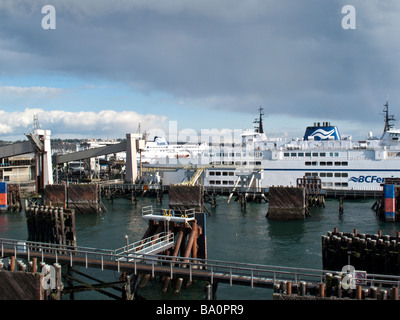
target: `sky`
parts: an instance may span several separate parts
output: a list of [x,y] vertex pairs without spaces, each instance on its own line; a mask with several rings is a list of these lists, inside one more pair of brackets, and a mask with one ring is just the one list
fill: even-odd
[[[339,126],[340,132],[358,138],[366,137],[370,130],[379,137],[383,129],[383,105],[389,100],[390,114],[400,114],[400,93],[398,89],[400,73],[400,2],[396,0],[379,1],[367,0],[239,0],[44,0],[0,0],[0,140],[25,139],[24,133],[32,132],[34,114],[38,117],[42,129],[51,130],[52,138],[92,138],[111,139],[124,138],[126,133],[147,132],[167,132],[176,125],[178,132],[199,132],[203,129],[231,130],[252,128],[260,106],[264,108],[264,129],[269,137],[302,137],[307,125],[327,121]],[[43,10],[50,4],[55,12]],[[349,4],[354,10],[343,10]]]

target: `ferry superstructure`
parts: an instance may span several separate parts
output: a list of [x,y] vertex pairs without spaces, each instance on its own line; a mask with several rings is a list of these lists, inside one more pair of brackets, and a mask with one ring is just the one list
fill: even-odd
[[140,156],[141,156],[141,161],[145,163],[156,164],[163,161],[169,163],[170,158],[172,164],[174,159],[187,158],[197,158],[201,156],[203,151],[206,150],[207,146],[206,144],[175,144],[173,145],[169,144],[165,137],[155,136],[153,141],[148,141],[142,154],[138,156],[138,161]]
[[[353,140],[349,137],[342,137],[337,127],[327,122],[317,123],[307,128],[302,139],[293,139],[289,141],[282,139],[269,139],[264,132],[262,120],[263,111],[260,106],[260,114],[256,128],[244,131],[241,136],[242,142],[221,146],[197,146],[195,153],[183,159],[176,159],[175,164],[167,163],[159,159],[152,162],[152,166],[159,168],[160,181],[164,184],[180,183],[193,177],[196,171],[200,172],[198,182],[207,187],[232,188],[239,186],[245,187],[268,188],[272,186],[296,186],[297,178],[310,177],[320,178],[323,189],[342,190],[379,190],[386,177],[400,177],[400,130],[393,128],[394,117],[389,115],[388,103],[384,105],[385,123],[384,131],[380,138],[375,138],[370,135],[366,140]],[[169,171],[163,171],[162,167],[169,167]]]

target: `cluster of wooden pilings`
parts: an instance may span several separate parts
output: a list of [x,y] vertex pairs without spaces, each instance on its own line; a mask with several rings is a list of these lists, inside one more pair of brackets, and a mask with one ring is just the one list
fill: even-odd
[[307,206],[308,208],[313,207],[317,207],[315,206],[321,207],[325,207],[325,196],[321,194],[307,194],[306,197]]
[[236,196],[234,200],[236,202],[240,203],[241,207],[241,209],[245,212],[247,203],[250,202],[260,203],[264,200],[266,203],[267,201],[267,199],[264,193],[260,192],[259,193],[243,192],[237,192]]
[[18,184],[8,184],[7,187],[7,209],[10,211],[15,211],[19,212],[22,210],[22,206],[20,193],[20,189]]
[[358,233],[356,228],[353,233],[343,232],[338,232],[337,227],[333,230],[322,236],[322,256],[323,268],[327,270],[342,270],[343,266],[348,265],[352,265],[357,270],[364,270],[369,273],[376,274],[400,275],[400,231],[396,236],[382,235],[381,230],[376,234],[368,234]]
[[62,280],[61,265],[54,263],[51,267],[43,262],[37,263],[37,258],[33,257],[31,261],[24,261],[20,259],[16,259],[14,255],[10,257],[0,259],[0,283],[2,284],[0,287],[0,300],[61,300],[61,292],[63,288]]
[[[166,230],[174,235],[176,240],[175,245],[161,254],[166,256],[166,258],[170,256],[184,258],[200,258],[205,259],[207,258],[206,249],[206,238],[203,230],[204,224],[204,213],[200,213],[196,214],[196,219],[185,223],[178,223],[174,222],[149,220],[148,228],[144,234],[143,239],[151,237],[156,238],[158,234]],[[179,277],[172,280],[169,276],[159,278],[163,282],[162,293],[166,293],[172,285],[174,288],[174,293],[179,293],[184,283],[184,279]],[[141,274],[140,277],[139,288],[144,288],[151,277],[150,274]],[[186,281],[185,287],[191,285],[192,281]]]
[[398,287],[394,286],[391,288],[384,288],[372,286],[368,288],[363,288],[362,285],[356,285],[355,289],[344,289],[342,285],[344,274],[335,274],[327,273],[324,282],[322,282],[318,285],[311,285],[304,281],[297,283],[293,283],[289,281],[274,285],[273,300],[356,300],[399,300],[398,293]]
[[31,205],[25,209],[27,222],[28,237],[28,241],[42,242],[72,246],[76,246],[75,215],[75,211],[72,209],[65,209],[62,207],[58,207],[38,205]]

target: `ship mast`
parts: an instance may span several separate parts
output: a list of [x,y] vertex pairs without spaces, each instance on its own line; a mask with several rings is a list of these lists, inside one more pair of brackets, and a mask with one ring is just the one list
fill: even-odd
[[382,136],[382,138],[384,134],[392,128],[393,128],[393,124],[391,122],[396,120],[394,115],[389,115],[389,109],[388,100],[385,105],[383,110],[385,119],[385,124],[384,131]]
[[256,132],[260,133],[264,133],[263,126],[263,124],[262,119],[264,115],[263,109],[260,105],[259,110],[259,119],[256,118],[254,122],[254,123],[258,125],[258,127],[256,127]]

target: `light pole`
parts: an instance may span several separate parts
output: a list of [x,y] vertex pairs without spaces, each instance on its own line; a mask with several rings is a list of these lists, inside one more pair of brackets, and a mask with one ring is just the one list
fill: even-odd
[[126,243],[126,252],[128,255],[129,248],[128,250],[129,244],[129,236],[127,235],[125,235]]

